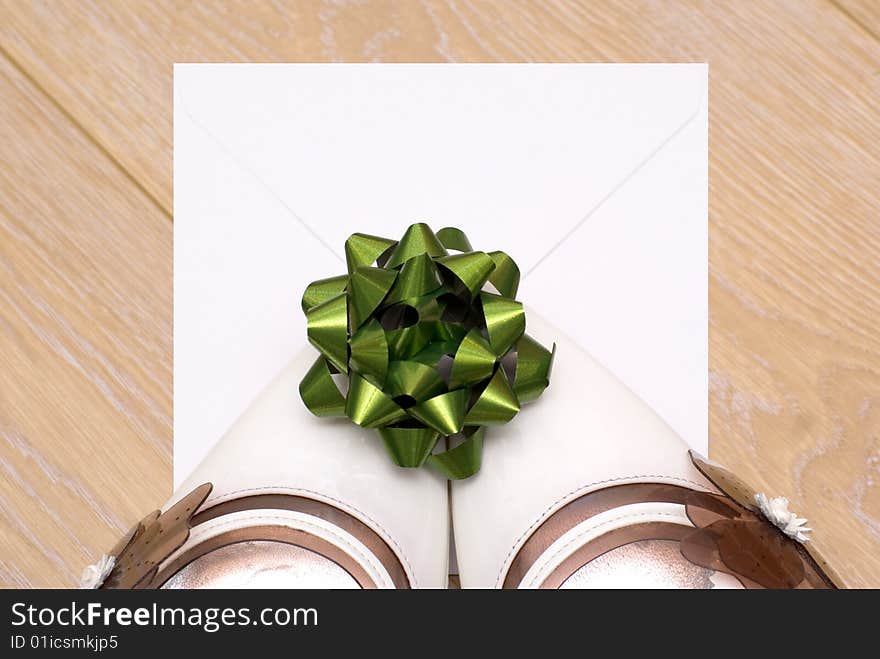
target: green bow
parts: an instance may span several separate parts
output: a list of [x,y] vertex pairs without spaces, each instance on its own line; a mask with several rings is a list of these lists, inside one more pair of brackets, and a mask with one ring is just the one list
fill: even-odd
[[[526,334],[523,305],[515,300],[520,274],[517,265],[505,252],[475,252],[462,230],[446,227],[435,234],[425,223],[410,225],[400,242],[356,232],[344,243],[349,274],[313,282],[303,294],[302,307],[307,317],[309,341],[322,353],[300,383],[300,394],[307,408],[316,416],[346,416],[362,427],[377,428],[394,463],[411,469],[428,463],[451,479],[464,479],[479,471],[486,426],[508,423],[519,411],[522,404],[536,399],[548,385],[554,354]],[[347,393],[343,395],[332,376],[341,373],[348,376]],[[434,451],[441,438],[445,438],[445,452]],[[488,282],[497,293],[484,290]]]

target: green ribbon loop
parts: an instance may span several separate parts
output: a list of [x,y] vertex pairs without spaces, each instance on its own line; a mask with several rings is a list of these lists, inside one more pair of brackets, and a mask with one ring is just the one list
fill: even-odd
[[317,416],[345,416],[346,400],[332,379],[329,361],[319,356],[301,382],[299,388],[300,394],[302,399],[310,411]]
[[379,322],[375,318],[366,323],[349,339],[350,351],[349,363],[351,368],[373,384],[381,388],[384,384],[389,363],[389,354],[386,336]]
[[[434,233],[425,223],[410,225],[400,241],[356,232],[344,243],[348,274],[312,282],[303,293],[302,306],[307,318],[308,339],[322,353],[300,383],[300,395],[307,408],[317,416],[346,416],[361,427],[377,429],[389,456],[396,465],[413,469],[427,464],[450,479],[468,478],[480,469],[486,426],[508,423],[525,403],[536,399],[548,385],[554,354],[525,334],[526,320],[522,304],[514,299],[520,279],[520,269],[506,253],[474,251],[465,233],[451,226]],[[332,376],[338,372],[348,377],[348,393],[343,394]]]
[[386,267],[391,268],[399,267],[412,258],[424,254],[434,258],[448,255],[446,250],[426,223],[418,223],[410,226],[389,256]]
[[306,312],[311,308],[336,296],[344,291],[348,282],[348,276],[344,275],[315,281],[308,286],[305,291],[301,303],[303,311]]
[[404,397],[408,398],[402,404],[407,407],[406,403],[414,404],[423,402],[428,399],[445,392],[447,390],[445,382],[435,368],[429,365],[413,361],[398,361],[390,363],[384,390],[395,399]]
[[468,391],[464,389],[458,389],[435,396],[409,409],[409,414],[426,425],[445,435],[455,434],[462,429],[469,395]]
[[389,304],[413,298],[421,298],[432,292],[436,291],[442,284],[436,263],[426,253],[407,260],[402,267],[396,284],[386,298],[385,303]]
[[447,227],[439,230],[436,234],[437,238],[446,249],[451,249],[462,252],[468,252],[473,251],[471,244],[464,232],[457,228],[453,227]]
[[362,427],[371,428],[379,427],[391,424],[406,418],[407,414],[394,400],[377,387],[358,375],[352,374],[350,380],[350,386],[346,403],[345,414],[353,421]]
[[350,328],[354,331],[362,325],[385,298],[397,278],[397,271],[360,266],[350,276],[348,284],[349,308]]
[[347,330],[348,324],[347,296],[344,292],[334,297],[309,309],[306,313],[307,317],[307,331],[310,342],[342,373],[348,373],[348,334]]
[[520,410],[520,404],[502,369],[498,369],[483,391],[468,412],[464,422],[469,425],[499,425],[509,422]]
[[459,387],[477,384],[491,375],[496,362],[496,356],[488,342],[482,337],[478,328],[473,328],[461,341],[455,354],[450,377],[450,387]]
[[508,298],[515,298],[518,289],[520,278],[520,270],[514,261],[506,253],[499,251],[489,253],[496,267],[489,278],[490,283],[496,288],[500,294]]
[[529,402],[537,399],[548,385],[555,353],[555,344],[550,352],[525,333],[518,342],[516,347],[517,357],[516,370],[513,387],[514,391],[521,402]]
[[510,348],[523,334],[525,330],[525,317],[523,307],[521,303],[505,297],[486,292],[481,292],[480,297],[482,303],[489,343],[493,350],[500,356],[506,353]]
[[450,480],[459,480],[467,478],[478,472],[481,466],[483,444],[485,433],[485,428],[481,426],[471,428],[465,431],[466,439],[456,447],[429,457],[429,464],[438,470]]
[[365,234],[355,233],[348,238],[345,244],[346,262],[349,275],[353,273],[358,267],[367,266],[379,261],[386,252],[396,245],[396,241]]
[[421,467],[429,457],[441,434],[433,429],[427,428],[385,427],[378,430],[388,453],[393,461],[399,466],[411,468]]
[[468,252],[437,259],[437,263],[449,271],[471,296],[475,295],[483,286],[495,268],[495,264],[491,257],[482,252]]
[[434,334],[433,327],[429,324],[417,324],[402,329],[390,330],[386,332],[390,357],[394,361],[406,360],[422,351],[429,345]]

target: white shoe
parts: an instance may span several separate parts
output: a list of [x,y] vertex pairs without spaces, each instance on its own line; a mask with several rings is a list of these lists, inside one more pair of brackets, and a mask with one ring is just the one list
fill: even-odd
[[[121,554],[104,587],[283,587],[442,588],[447,585],[449,517],[446,480],[424,469],[400,469],[390,462],[375,431],[362,429],[345,419],[332,420],[313,417],[300,400],[297,386],[315,358],[314,350],[306,347],[260,395],[173,496],[162,517],[148,516],[128,549],[118,545],[114,554]],[[191,515],[192,530],[186,537],[186,524]],[[160,545],[157,540],[173,537],[180,542],[166,541]],[[143,544],[151,537],[153,550]]]
[[[491,428],[484,443],[483,469],[472,478],[452,483],[451,500],[457,559],[462,587],[497,588],[683,587],[826,587],[831,585],[809,556],[759,515],[728,498],[710,494],[715,488],[692,462],[686,445],[656,414],[589,355],[530,311],[526,331],[545,345],[558,344],[550,388],[507,425]],[[756,535],[777,547],[785,561],[797,563],[789,572],[777,578],[749,565],[734,576],[719,557],[716,539],[718,529],[729,529],[722,542],[750,543]],[[684,557],[698,558],[702,565]]]
[[[806,537],[805,521],[788,512],[785,500],[758,496],[726,470],[689,456],[686,445],[648,407],[577,346],[531,312],[527,331],[544,344],[557,343],[557,358],[549,390],[508,425],[491,428],[484,445],[484,469],[467,480],[452,482],[451,507],[462,587],[532,588],[649,587],[726,587],[821,588],[840,583],[824,560],[799,542]],[[298,383],[315,357],[307,348],[275,379],[179,489],[163,513],[149,514],[108,556],[84,575],[86,585],[110,587],[446,587],[448,566],[449,505],[446,480],[427,470],[399,469],[388,460],[374,431],[360,429],[347,421],[314,418],[298,398]]]

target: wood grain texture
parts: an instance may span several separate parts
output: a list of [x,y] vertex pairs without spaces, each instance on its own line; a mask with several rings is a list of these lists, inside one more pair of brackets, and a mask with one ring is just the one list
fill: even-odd
[[833,0],[834,4],[844,13],[860,26],[866,32],[876,39],[880,39],[880,3],[876,0]]
[[0,586],[70,586],[78,583],[80,571],[150,508],[170,495],[171,399],[171,226],[165,217],[40,91],[6,61],[0,60],[0,149],[3,157],[0,184],[0,471]]
[[[872,31],[876,3],[841,0],[721,3],[707,2],[471,2],[460,0],[411,2],[183,3],[23,2],[0,0],[0,45],[94,141],[91,152],[101,152],[165,210],[171,209],[171,63],[183,61],[708,61],[710,65],[710,438],[712,455],[770,494],[788,493],[795,510],[812,518],[816,542],[852,586],[880,585],[880,247],[880,41]],[[160,216],[116,212],[117,223],[162,236]],[[62,579],[59,565],[79,565],[81,552],[59,549],[54,579]],[[166,361],[144,376],[170,389],[170,364]],[[44,528],[34,529],[23,512],[18,525],[42,543]],[[36,566],[13,576],[19,582],[40,580]],[[55,499],[34,482],[46,507],[58,516]],[[161,498],[145,499],[127,519],[134,519]],[[25,332],[28,323],[13,319],[10,331]],[[117,492],[101,483],[107,506]],[[32,272],[28,281],[41,282],[52,273]],[[131,251],[128,266],[140,269],[140,256]],[[22,176],[16,184],[26,191],[35,184]],[[28,257],[17,257],[18,268],[30,267]],[[167,283],[153,286],[157,301]],[[104,357],[118,369],[115,352]]]

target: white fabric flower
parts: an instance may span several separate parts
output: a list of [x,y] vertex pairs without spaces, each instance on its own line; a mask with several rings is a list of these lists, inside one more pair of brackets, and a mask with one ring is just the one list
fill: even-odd
[[81,577],[80,588],[85,589],[97,589],[102,585],[114,566],[116,561],[115,557],[104,554],[96,564],[90,565],[84,569]]
[[784,497],[769,498],[763,493],[756,493],[755,501],[763,515],[772,523],[788,536],[802,543],[809,541],[809,533],[813,530],[806,526],[807,522],[806,518],[800,518],[788,509],[789,501]]

